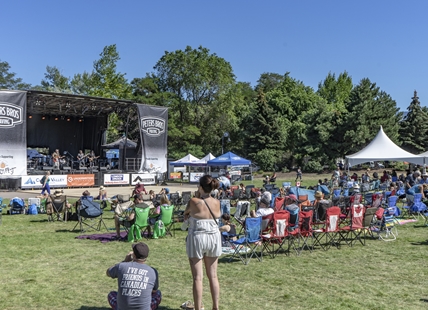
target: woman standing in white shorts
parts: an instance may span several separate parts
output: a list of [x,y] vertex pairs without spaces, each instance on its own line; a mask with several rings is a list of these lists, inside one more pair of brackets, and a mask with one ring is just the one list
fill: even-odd
[[195,310],[200,310],[202,305],[202,298],[203,286],[202,282],[203,276],[202,260],[204,262],[207,276],[209,280],[211,293],[213,304],[213,310],[217,310],[219,306],[219,284],[217,276],[218,257],[222,254],[222,247],[221,236],[218,225],[218,219],[221,215],[219,200],[215,199],[210,196],[211,191],[219,187],[219,182],[208,174],[200,178],[198,189],[195,197],[191,199],[184,212],[185,219],[188,219],[189,223],[188,235],[186,245],[186,251],[189,258],[190,265],[193,278],[193,294]]

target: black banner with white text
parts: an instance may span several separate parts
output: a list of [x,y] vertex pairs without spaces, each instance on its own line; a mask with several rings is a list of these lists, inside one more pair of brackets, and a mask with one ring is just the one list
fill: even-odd
[[26,150],[27,146],[26,125],[26,109],[27,93],[24,91],[0,90],[0,176],[5,175],[27,175],[27,154]]
[[167,155],[168,109],[164,107],[155,106],[140,104],[136,104],[139,115],[139,124],[142,146],[142,163],[139,172],[167,172]]

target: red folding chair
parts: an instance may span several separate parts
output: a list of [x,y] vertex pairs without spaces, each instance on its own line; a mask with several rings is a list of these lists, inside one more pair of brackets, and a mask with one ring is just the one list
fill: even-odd
[[[324,227],[318,228],[313,230],[314,241],[313,246],[320,245],[323,250],[327,250],[333,245],[339,248],[340,243],[338,239],[339,229],[341,210],[338,206],[332,206],[326,210],[326,219]],[[325,242],[322,241],[325,237]]]
[[[262,234],[264,248],[269,255],[273,258],[279,253],[282,248],[287,256],[288,252],[288,248],[286,252],[283,246],[288,236],[288,229],[290,217],[290,212],[284,210],[273,212],[273,217],[272,228],[269,234]],[[274,246],[278,246],[277,250]]]
[[274,203],[274,209],[275,211],[279,211],[283,210],[285,201],[285,197],[276,197]]

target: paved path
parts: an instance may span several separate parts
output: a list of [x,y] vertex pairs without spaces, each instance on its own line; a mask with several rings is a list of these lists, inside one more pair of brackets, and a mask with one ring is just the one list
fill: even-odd
[[[165,186],[161,186],[151,185],[145,186],[147,191],[152,190],[156,191],[154,193],[159,193],[163,187],[169,188],[170,193],[188,191],[196,191],[197,189],[196,184],[190,184],[186,183],[182,185],[172,183]],[[40,195],[41,189],[35,190],[29,190],[7,191],[0,191],[0,197],[9,199],[15,197],[19,197],[23,199],[26,199]],[[65,194],[69,197],[76,198],[80,198],[81,194],[87,189],[93,196],[98,196],[98,187],[90,187],[88,188],[68,188],[63,189]],[[119,194],[131,194],[134,187],[132,186],[121,186],[117,187],[106,187],[107,192],[109,197]],[[56,189],[51,189],[52,194]]]

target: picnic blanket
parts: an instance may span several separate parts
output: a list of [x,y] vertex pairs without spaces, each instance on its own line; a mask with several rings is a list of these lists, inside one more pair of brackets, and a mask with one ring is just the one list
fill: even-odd
[[120,233],[121,239],[117,240],[113,238],[116,236],[116,233],[93,234],[87,235],[81,235],[74,238],[78,239],[82,239],[97,240],[101,242],[102,243],[106,243],[112,241],[127,241],[127,232],[125,231]]

